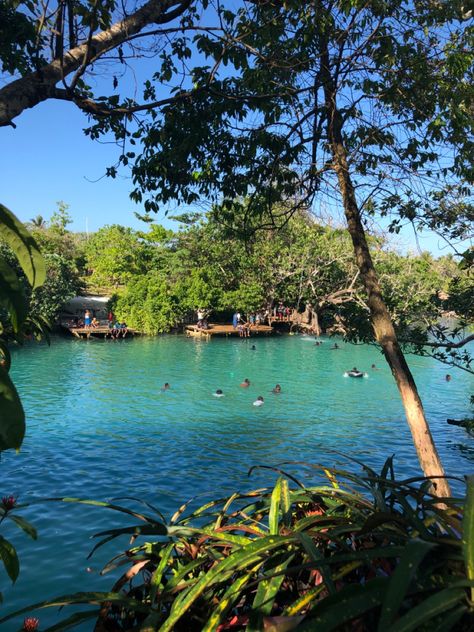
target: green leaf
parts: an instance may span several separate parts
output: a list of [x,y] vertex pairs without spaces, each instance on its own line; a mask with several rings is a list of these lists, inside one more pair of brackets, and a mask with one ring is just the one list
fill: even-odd
[[35,540],[37,539],[37,530],[28,522],[23,518],[14,514],[9,514],[9,518],[14,522],[28,535]]
[[99,612],[97,608],[92,609],[94,610],[88,610],[83,612],[79,612],[72,615],[66,619],[41,631],[43,632],[59,632],[75,627],[80,623],[85,620],[93,618],[97,618]]
[[435,545],[421,540],[412,540],[407,545],[397,567],[390,580],[384,599],[378,626],[378,632],[385,632],[395,617],[408,590],[419,565],[429,551],[433,549]]
[[249,573],[244,575],[232,582],[228,588],[219,600],[219,604],[212,613],[202,631],[203,632],[211,632],[217,629],[220,623],[222,623],[224,617],[235,602],[239,600],[242,595],[241,590],[253,575],[253,573],[260,564]]
[[[469,580],[474,580],[474,475],[466,476],[467,488],[467,494],[465,507],[462,526],[462,544],[467,576]],[[471,592],[471,599],[474,600],[474,589]]]
[[382,602],[388,580],[384,578],[376,578],[363,585],[347,585],[335,595],[326,598],[316,607],[311,612],[311,617],[304,621],[298,628],[299,632],[329,632],[336,629],[364,613],[377,607]]
[[19,572],[19,560],[15,549],[11,543],[0,535],[0,556],[2,559],[5,569],[13,583],[15,582],[18,576]]
[[237,570],[241,571],[262,558],[267,556],[271,550],[286,546],[292,542],[294,542],[294,538],[290,536],[267,536],[249,544],[228,557],[200,578],[190,590],[181,598],[176,599],[168,618],[161,628],[159,632],[166,632],[172,630],[176,623],[191,606],[198,597],[212,584],[229,579],[230,574]]
[[454,627],[461,617],[465,614],[468,609],[467,605],[464,604],[449,611],[445,616],[441,616],[438,620],[436,628],[430,628],[430,632],[448,632]]
[[281,499],[282,521],[286,527],[291,524],[291,498],[287,479],[283,479],[281,487]]
[[32,288],[40,287],[46,279],[46,269],[43,257],[34,239],[24,226],[16,217],[13,213],[0,203],[0,238],[10,246],[18,260]]
[[466,591],[462,588],[447,588],[427,598],[420,604],[413,608],[405,615],[389,628],[389,632],[408,632],[418,630],[421,626],[426,624],[434,617],[439,614],[444,613],[451,609],[458,604],[461,604],[466,597]]
[[252,606],[252,611],[250,617],[250,621],[245,632],[258,632],[263,629],[263,616],[271,614],[276,596],[286,575],[281,571],[286,569],[295,556],[294,554],[288,556],[280,563],[282,556],[277,556],[276,559],[272,560],[270,565],[266,566],[265,571],[271,575],[276,575],[268,578],[262,577],[259,583],[258,588]]
[[331,575],[330,567],[325,562],[324,556],[320,553],[311,537],[301,531],[298,535],[306,552],[312,561],[316,562],[318,570],[319,569],[325,585],[330,594],[334,594],[336,591]]
[[0,366],[0,451],[10,449],[19,449],[22,443],[25,432],[25,417],[23,408],[19,397],[14,385],[5,369]]
[[25,296],[20,282],[15,272],[4,259],[0,258],[0,303],[5,307],[9,314],[14,331],[18,332],[21,323],[25,320],[27,312],[27,308]]
[[174,548],[174,544],[175,543],[171,542],[162,549],[160,553],[160,561],[156,569],[153,573],[150,580],[150,600],[153,605],[154,603],[157,592],[161,585],[163,574],[165,573],[168,562],[172,554]]
[[36,603],[11,613],[1,618],[0,623],[1,624],[13,618],[40,608],[56,607],[60,607],[77,604],[88,604],[101,605],[105,602],[111,602],[115,604],[122,605],[132,611],[148,613],[149,609],[149,605],[115,592],[79,592]]
[[271,496],[271,501],[269,513],[269,530],[271,535],[277,535],[279,531],[279,517],[281,497],[282,485],[283,477],[279,477],[276,483]]

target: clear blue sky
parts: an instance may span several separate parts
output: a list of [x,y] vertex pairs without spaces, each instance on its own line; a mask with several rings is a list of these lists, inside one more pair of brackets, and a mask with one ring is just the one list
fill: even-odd
[[[56,208],[56,202],[61,200],[70,205],[69,211],[74,221],[71,229],[77,231],[94,231],[107,224],[116,223],[142,229],[145,225],[134,216],[134,211],[144,213],[143,208],[131,201],[128,196],[133,184],[124,174],[114,179],[104,177],[106,167],[115,163],[118,155],[118,148],[113,144],[104,144],[88,139],[81,130],[88,125],[87,117],[72,104],[50,100],[26,111],[15,120],[18,128],[0,127],[0,154],[1,202],[13,211],[24,222],[39,214],[48,219]],[[418,239],[419,247],[436,255],[446,254],[450,251],[436,235],[422,234]],[[394,245],[401,251],[411,250],[415,252],[418,248],[412,229],[407,229],[394,239]],[[157,216],[157,221],[170,228],[173,224],[162,214]]]

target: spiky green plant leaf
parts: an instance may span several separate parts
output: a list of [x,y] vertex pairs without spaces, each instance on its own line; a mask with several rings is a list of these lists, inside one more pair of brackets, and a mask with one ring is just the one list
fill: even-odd
[[42,285],[46,278],[46,269],[43,257],[35,240],[24,226],[9,209],[0,203],[0,239],[10,246],[18,260],[32,288],[36,288]]
[[25,432],[25,417],[23,407],[15,387],[6,370],[0,365],[0,451],[11,449],[19,449],[22,443]]

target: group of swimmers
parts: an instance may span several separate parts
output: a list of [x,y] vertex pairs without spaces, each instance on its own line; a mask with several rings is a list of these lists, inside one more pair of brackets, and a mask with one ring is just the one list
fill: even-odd
[[[264,405],[264,400],[263,396],[258,396],[256,400],[252,404],[257,407]],[[240,385],[240,387],[245,388],[250,387],[251,384],[249,379],[246,377]],[[280,394],[282,390],[280,384],[276,384],[274,388],[271,391],[271,393],[276,394]],[[217,389],[213,395],[218,398],[224,397],[223,389]],[[161,392],[165,392],[171,388],[169,383],[165,382],[161,388]]]
[[[258,396],[256,400],[253,403],[253,405],[258,407],[264,405],[264,400],[263,396]],[[277,394],[281,394],[281,385],[277,383],[270,393]],[[246,388],[250,387],[251,383],[249,379],[245,378],[239,387]],[[222,389],[217,389],[213,395],[219,398],[224,396]]]

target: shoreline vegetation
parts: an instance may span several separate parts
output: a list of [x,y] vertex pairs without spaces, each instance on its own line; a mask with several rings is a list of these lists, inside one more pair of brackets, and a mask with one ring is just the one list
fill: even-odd
[[[355,460],[351,460],[363,469],[361,474],[314,464],[303,464],[308,477],[318,482],[308,487],[290,473],[292,462],[266,468],[278,475],[275,487],[235,493],[226,498],[213,499],[197,509],[185,502],[168,521],[153,505],[136,503],[137,508],[76,498],[48,499],[53,502],[80,503],[86,512],[89,505],[129,516],[132,525],[100,532],[91,554],[112,539],[129,534],[132,545],[105,565],[102,574],[126,567],[109,592],[83,592],[39,602],[0,618],[0,625],[28,613],[22,630],[39,630],[42,608],[87,605],[93,608],[62,615],[60,620],[47,630],[65,630],[90,621],[96,631],[156,630],[162,632],[277,631],[385,630],[395,632],[414,632],[434,626],[435,630],[468,632],[473,619],[474,564],[474,477],[466,477],[467,497],[439,499],[429,493],[430,481],[421,476],[399,481],[395,476],[392,458],[388,458],[380,473]],[[3,501],[4,517],[15,519],[15,503]],[[37,627],[28,627],[31,620]]]
[[[102,317],[105,322],[107,308],[111,309],[117,319],[138,332],[154,335],[197,323],[197,311],[204,310],[217,323],[230,323],[235,310],[241,311],[244,322],[257,312],[266,313],[265,324],[270,324],[268,317],[275,316],[276,322],[286,320],[277,314],[280,303],[290,308],[293,326],[315,333],[338,333],[353,341],[374,342],[374,336],[366,302],[365,292],[351,252],[350,239],[345,230],[322,225],[304,211],[293,216],[282,229],[258,232],[248,242],[227,232],[212,212],[202,219],[179,215],[180,227],[177,231],[167,230],[157,224],[149,224],[146,231],[138,231],[118,225],[108,226],[90,235],[68,231],[70,218],[65,204],[61,203],[49,221],[43,219],[40,227],[31,222],[28,227],[46,261],[46,282],[34,292],[28,289],[25,278],[8,247],[0,244],[0,252],[16,270],[27,294],[29,312],[32,318],[40,316],[54,324],[67,300],[79,295],[99,294],[111,298]],[[472,281],[468,270],[458,266],[451,254],[437,259],[427,253],[399,255],[381,235],[368,237],[372,255],[380,271],[383,293],[401,341],[419,352],[433,334],[433,330],[447,312],[458,313],[461,327],[472,317],[471,301]]]

